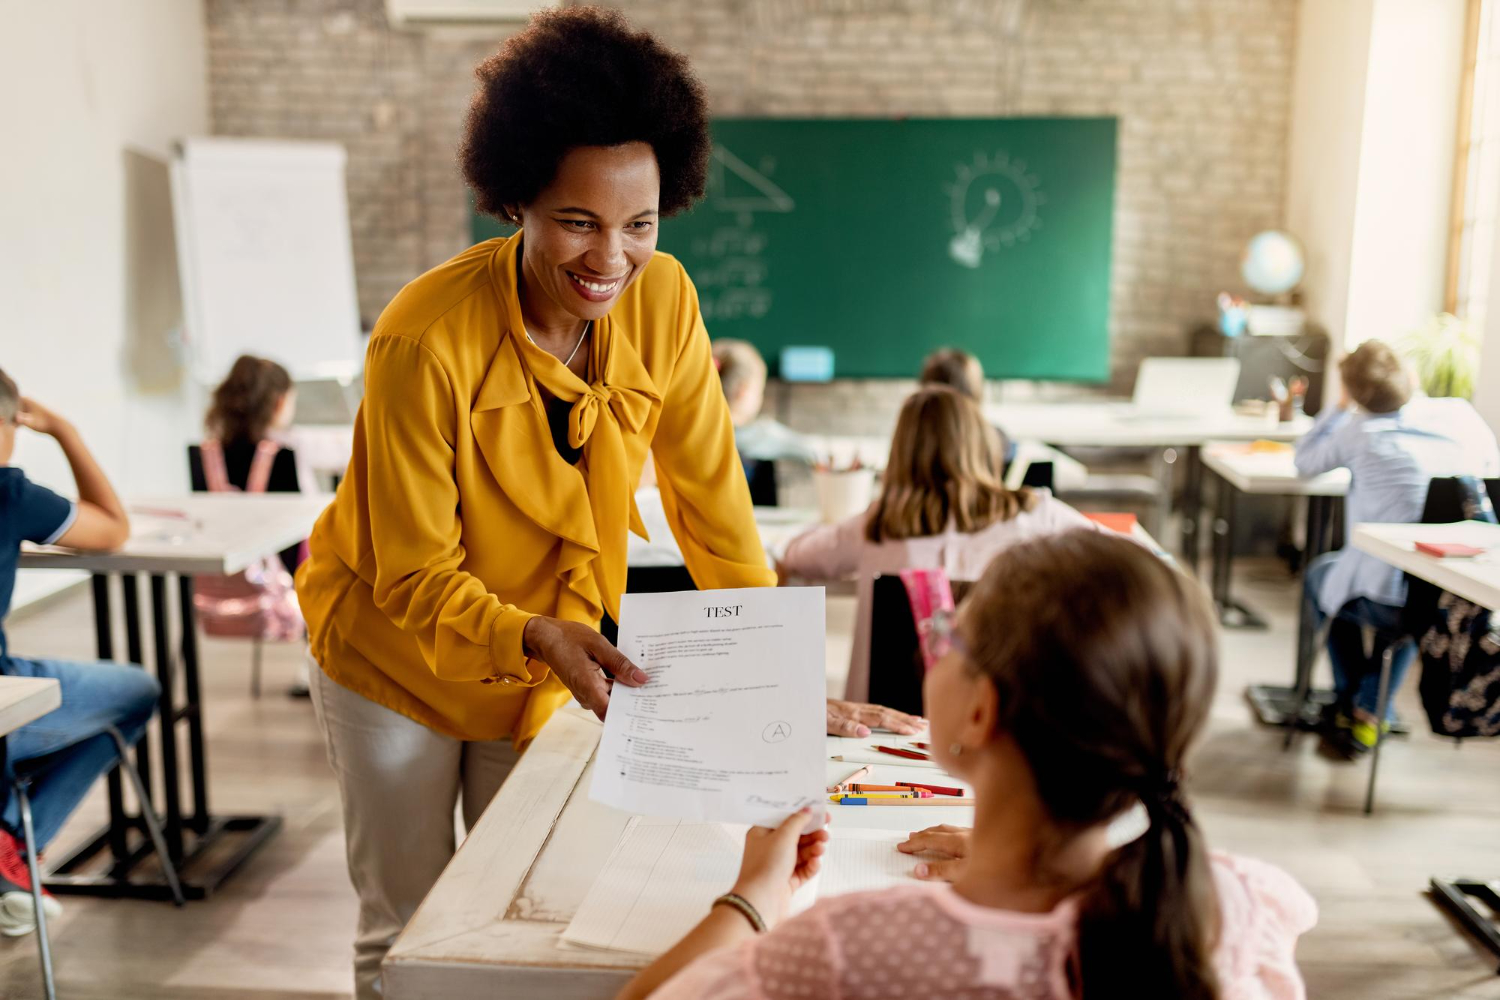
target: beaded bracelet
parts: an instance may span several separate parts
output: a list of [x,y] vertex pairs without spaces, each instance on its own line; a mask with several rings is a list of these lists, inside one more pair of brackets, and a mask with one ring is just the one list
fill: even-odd
[[712,906],[727,905],[735,909],[745,916],[757,933],[763,933],[767,930],[767,926],[757,909],[748,900],[736,893],[731,892],[722,895],[714,900]]

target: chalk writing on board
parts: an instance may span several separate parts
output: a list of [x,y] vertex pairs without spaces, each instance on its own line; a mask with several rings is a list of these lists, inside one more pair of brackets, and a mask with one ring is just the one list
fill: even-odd
[[694,271],[694,282],[700,290],[701,309],[705,321],[764,318],[771,310],[773,298],[768,282],[770,266],[765,253],[770,239],[754,225],[758,213],[786,214],[795,210],[795,199],[771,178],[776,166],[774,158],[762,157],[754,167],[721,144],[713,148],[708,181],[707,208],[730,217],[707,236],[694,239],[693,254],[713,262]]
[[955,168],[955,180],[943,188],[949,196],[953,234],[947,247],[950,258],[964,267],[979,268],[986,251],[995,251],[1029,241],[1032,233],[1042,225],[1037,210],[1046,200],[1038,179],[1028,171],[1024,160],[1011,158],[1004,150],[991,154],[976,152],[971,161],[957,164]]

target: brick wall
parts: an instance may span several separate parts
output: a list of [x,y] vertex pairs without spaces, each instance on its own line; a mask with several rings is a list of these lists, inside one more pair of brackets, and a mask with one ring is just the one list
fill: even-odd
[[[1116,115],[1120,120],[1111,329],[1116,385],[1128,385],[1140,356],[1184,352],[1188,325],[1212,314],[1214,293],[1239,286],[1236,262],[1248,236],[1281,222],[1296,0],[625,0],[628,15],[692,57],[710,92],[716,113],[780,115]],[[348,181],[361,310],[371,321],[404,282],[468,244],[467,207],[453,156],[477,61],[494,48],[504,29],[397,30],[386,24],[383,0],[206,0],[212,123],[219,134],[324,138],[344,142],[350,153]],[[904,383],[792,392],[781,405],[794,423],[814,425],[830,416],[851,432],[889,419]]]

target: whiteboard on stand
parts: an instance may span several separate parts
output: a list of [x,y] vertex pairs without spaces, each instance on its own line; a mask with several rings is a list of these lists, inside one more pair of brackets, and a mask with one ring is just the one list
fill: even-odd
[[346,151],[337,143],[229,138],[191,138],[180,143],[171,170],[174,213],[185,316],[185,336],[197,381],[205,385],[217,384],[241,353],[268,357],[284,365],[295,378],[350,378],[358,372],[362,351],[345,178]]

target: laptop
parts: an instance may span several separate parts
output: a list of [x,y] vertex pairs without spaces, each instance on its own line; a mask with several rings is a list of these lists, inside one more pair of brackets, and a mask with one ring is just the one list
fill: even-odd
[[335,378],[305,378],[294,381],[297,394],[296,423],[312,425],[347,425],[352,423],[362,396],[362,380],[350,380]]
[[1144,420],[1167,419],[1190,419],[1205,416],[1221,416],[1231,409],[1240,373],[1240,360],[1233,358],[1155,357],[1144,359],[1139,368],[1132,400],[1126,414],[1127,419]]

